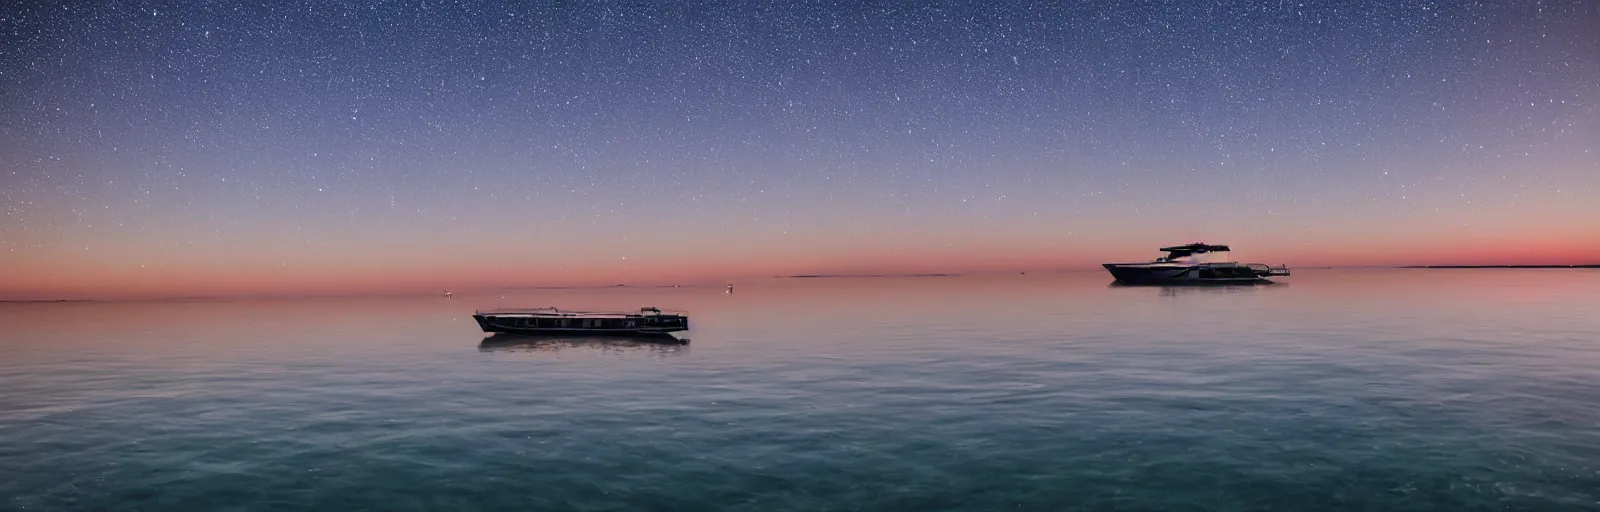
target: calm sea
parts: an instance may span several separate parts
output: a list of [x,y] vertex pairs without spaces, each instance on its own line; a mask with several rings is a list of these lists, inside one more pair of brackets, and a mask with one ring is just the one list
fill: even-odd
[[[717,287],[521,291],[439,297],[0,305],[0,509],[7,510],[1401,510],[1600,510],[1600,272],[1589,270],[1299,270],[1282,284],[1246,287],[1117,287],[1100,272],[1018,276],[771,280],[740,283],[732,295]],[[657,306],[691,311],[688,345],[596,340],[486,340],[469,317],[475,308],[539,305],[615,309]]]

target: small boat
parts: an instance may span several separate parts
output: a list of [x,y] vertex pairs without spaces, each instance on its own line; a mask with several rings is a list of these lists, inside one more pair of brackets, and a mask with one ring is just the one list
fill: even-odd
[[1227,260],[1228,246],[1197,243],[1184,245],[1160,248],[1168,255],[1150,262],[1136,263],[1107,263],[1102,265],[1120,282],[1142,284],[1194,284],[1217,283],[1247,283],[1270,282],[1269,277],[1291,275],[1287,266],[1274,267],[1257,263],[1244,264]]
[[684,312],[663,311],[654,307],[643,307],[636,313],[579,311],[571,311],[548,308],[477,310],[473,317],[484,332],[559,335],[602,335],[665,336],[688,329],[688,318]]

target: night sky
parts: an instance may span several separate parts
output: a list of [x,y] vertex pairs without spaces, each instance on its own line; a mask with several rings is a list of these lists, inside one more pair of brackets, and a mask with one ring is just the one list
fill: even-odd
[[496,286],[700,282],[803,273],[1043,271],[1155,257],[1158,246],[1197,241],[1232,244],[1239,259],[1294,265],[1600,263],[1600,1],[1289,1],[1239,2],[455,2],[6,2],[0,22],[0,298],[426,290]]

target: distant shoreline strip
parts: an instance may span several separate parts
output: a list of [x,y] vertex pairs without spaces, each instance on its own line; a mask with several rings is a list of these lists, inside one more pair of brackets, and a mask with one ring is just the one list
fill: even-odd
[[787,276],[788,278],[795,279],[841,278],[875,278],[898,277],[950,277],[955,274],[935,273],[924,273],[922,274],[881,274],[859,275],[842,275],[820,274],[804,274]]
[[1504,269],[1569,269],[1574,268],[1593,269],[1600,268],[1600,264],[1583,264],[1581,265],[1420,265],[1399,267],[1403,268],[1440,269],[1493,269],[1497,268]]

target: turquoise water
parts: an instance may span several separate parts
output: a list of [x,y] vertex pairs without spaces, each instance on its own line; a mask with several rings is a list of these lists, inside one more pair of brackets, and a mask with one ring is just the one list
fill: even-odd
[[[1598,510],[1600,499],[1600,272],[1569,270],[1304,270],[1274,286],[1189,288],[1115,287],[1100,273],[987,277],[769,280],[739,284],[734,295],[713,287],[461,293],[453,297],[30,304],[0,306],[0,510],[1406,510]],[[689,309],[693,325],[688,345],[593,340],[485,341],[468,316],[474,308],[538,305],[618,309],[648,305]]]

